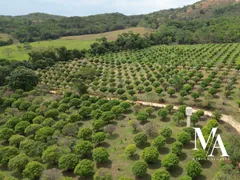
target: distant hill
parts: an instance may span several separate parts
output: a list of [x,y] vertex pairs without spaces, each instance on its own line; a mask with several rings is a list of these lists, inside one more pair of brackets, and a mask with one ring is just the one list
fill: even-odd
[[[239,24],[240,4],[237,0],[204,0],[181,8],[173,9],[163,10],[144,15],[127,16],[119,13],[104,14],[82,17],[68,17],[39,13],[35,13],[19,16],[0,16],[0,33],[5,33],[10,34],[21,42],[31,42],[52,39],[57,39],[64,36],[68,36],[92,34],[101,33],[133,27],[145,27],[155,29],[162,29],[165,27],[173,26],[179,29],[187,28],[187,30],[194,31],[194,28],[202,28],[207,24],[211,26],[222,23],[222,21],[228,21],[232,24]],[[189,28],[189,24],[191,24],[192,28]],[[237,30],[234,26],[234,32]]]

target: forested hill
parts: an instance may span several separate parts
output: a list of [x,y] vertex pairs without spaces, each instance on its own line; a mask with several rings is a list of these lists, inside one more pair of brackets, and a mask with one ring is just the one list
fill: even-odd
[[[163,10],[145,15],[128,16],[118,13],[105,14],[83,17],[67,17],[52,15],[41,13],[37,13],[21,16],[0,16],[0,33],[4,33],[11,34],[21,42],[29,42],[52,39],[56,39],[62,36],[66,36],[88,34],[92,34],[105,32],[138,26],[148,27],[162,31],[166,31],[167,36],[172,36],[170,31],[183,31],[182,36],[190,33],[191,36],[194,36],[197,27],[199,32],[196,34],[208,33],[210,28],[211,29],[218,34],[225,30],[229,36],[232,32],[236,32],[240,29],[236,26],[239,24],[240,7],[240,3],[235,0],[203,0],[191,5],[175,9]],[[234,37],[234,42],[238,41],[238,38]]]

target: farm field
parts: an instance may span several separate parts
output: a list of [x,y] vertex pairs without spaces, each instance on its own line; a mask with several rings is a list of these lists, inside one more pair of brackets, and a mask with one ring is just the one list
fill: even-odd
[[[32,47],[32,49],[31,50],[27,50],[23,48],[19,49],[18,48],[19,44],[15,44],[13,45],[0,47],[0,58],[4,58],[14,60],[28,60],[29,58],[28,54],[29,52],[44,49],[57,47],[64,46],[68,49],[77,49],[81,50],[82,49],[86,49],[90,48],[90,45],[95,42],[96,38],[104,37],[105,36],[110,40],[116,40],[117,36],[122,33],[131,31],[135,33],[139,33],[142,35],[148,32],[152,32],[152,30],[144,28],[139,27],[137,28],[131,28],[123,30],[115,31],[99,34],[88,35],[74,36],[70,36],[59,38],[61,39],[46,41],[42,41],[30,43]],[[9,48],[11,52],[9,54],[4,51]]]
[[90,86],[89,90],[91,94],[110,97],[117,97],[123,100],[127,99],[166,103],[179,104],[186,104],[190,106],[211,109],[211,108],[218,109],[223,113],[232,115],[240,123],[238,102],[240,98],[240,80],[239,76],[240,54],[240,44],[207,44],[205,45],[177,46],[157,46],[137,51],[128,51],[100,56],[89,59],[76,60],[66,63],[60,63],[43,71],[37,71],[41,79],[41,84],[49,85],[53,89],[71,89],[73,86],[74,74],[79,71],[80,67],[85,66],[92,67],[97,70],[99,75],[94,81],[89,82]]
[[[107,100],[100,98],[87,95],[80,96],[70,92],[66,92],[62,97],[60,94],[47,94],[40,88],[27,93],[4,91],[0,92],[7,98],[15,98],[12,104],[6,102],[4,105],[5,109],[5,113],[1,115],[1,127],[0,132],[1,138],[3,131],[9,133],[0,141],[1,163],[0,171],[3,172],[4,176],[9,178],[28,179],[22,177],[22,170],[25,177],[28,173],[30,178],[32,171],[20,169],[28,163],[28,159],[35,162],[42,168],[47,169],[58,168],[57,174],[61,171],[64,177],[71,177],[76,180],[80,177],[75,175],[81,171],[73,173],[74,168],[78,163],[78,161],[82,162],[86,159],[92,160],[93,166],[90,164],[90,177],[81,179],[91,179],[92,172],[108,172],[117,180],[121,177],[135,178],[131,167],[137,162],[143,162],[144,158],[143,153],[150,147],[157,149],[157,154],[153,161],[149,162],[147,166],[147,173],[136,179],[150,180],[153,173],[160,169],[168,169],[171,179],[178,179],[187,174],[186,164],[193,161],[192,159],[198,157],[193,153],[194,144],[193,135],[189,129],[186,129],[185,118],[176,121],[174,117],[185,110],[185,106],[183,106],[176,111],[168,107],[167,116],[159,116],[161,109],[141,106],[115,100]],[[200,114],[197,127],[218,127],[223,138],[226,141],[228,137],[238,134],[228,125],[222,122],[218,122]],[[203,171],[194,179],[200,180],[207,179],[212,179],[220,169],[220,164],[222,161],[211,160],[199,161]],[[164,164],[164,158],[171,153],[177,153],[176,159],[180,162],[169,169]],[[129,145],[136,147],[136,153],[135,150],[131,156],[126,152],[126,147]],[[104,157],[96,155],[96,149],[101,150],[108,154]],[[182,141],[183,147],[177,150],[172,147],[178,144]],[[21,166],[10,165],[17,159],[21,162]],[[143,135],[148,138],[137,142],[137,137]],[[157,138],[163,139],[159,145],[153,143]],[[148,112],[147,118],[141,118],[141,114],[145,114]],[[220,153],[216,151],[214,155],[220,159]],[[179,136],[187,136],[187,140]],[[7,153],[7,149],[11,149],[11,153]],[[168,132],[165,135],[164,130]]]

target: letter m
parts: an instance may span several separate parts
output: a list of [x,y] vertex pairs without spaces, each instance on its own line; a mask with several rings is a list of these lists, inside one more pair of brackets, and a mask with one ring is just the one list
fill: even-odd
[[[192,150],[198,150],[197,145],[197,135],[199,139],[202,147],[205,151],[207,146],[208,145],[210,140],[213,141],[217,131],[217,128],[213,128],[207,140],[207,142],[205,141],[204,137],[200,128],[194,128],[195,130],[195,148]],[[210,155],[208,156],[213,156],[213,152],[215,148],[220,148],[222,153],[222,156],[226,156],[224,157],[230,156],[227,153],[223,143],[220,135],[217,135],[217,137],[214,144],[213,148]],[[219,147],[216,147],[217,142],[219,145]]]

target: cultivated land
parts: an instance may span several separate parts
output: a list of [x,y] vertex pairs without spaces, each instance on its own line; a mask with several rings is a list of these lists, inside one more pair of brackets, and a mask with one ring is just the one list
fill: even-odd
[[56,89],[71,89],[74,78],[74,74],[83,66],[90,66],[95,68],[101,75],[94,81],[90,83],[90,93],[96,95],[112,97],[118,97],[122,99],[139,100],[145,101],[178,104],[186,104],[190,106],[210,109],[212,108],[219,109],[222,113],[232,115],[240,123],[238,101],[240,97],[240,81],[238,67],[240,63],[240,44],[209,44],[207,45],[175,46],[158,46],[136,51],[129,51],[95,57],[91,59],[74,60],[68,63],[60,63],[50,68],[38,72],[40,76],[42,83],[50,86]]
[[[144,28],[139,27],[137,28],[131,28],[123,30],[115,31],[99,34],[88,35],[76,36],[71,36],[63,37],[59,39],[56,40],[42,41],[30,43],[33,49],[29,50],[25,50],[24,48],[19,49],[18,46],[24,46],[20,44],[15,44],[13,45],[0,47],[0,58],[4,58],[14,60],[28,60],[29,58],[28,53],[32,51],[33,50],[38,50],[57,47],[64,46],[68,49],[77,49],[81,50],[82,49],[86,49],[90,48],[90,45],[95,42],[96,38],[104,37],[105,36],[110,40],[116,40],[118,35],[122,33],[131,31],[135,33],[138,33],[142,35],[146,33],[153,32],[152,30]],[[8,54],[4,51],[7,49],[11,49],[11,53],[9,54]],[[5,33],[4,38],[6,35]]]

